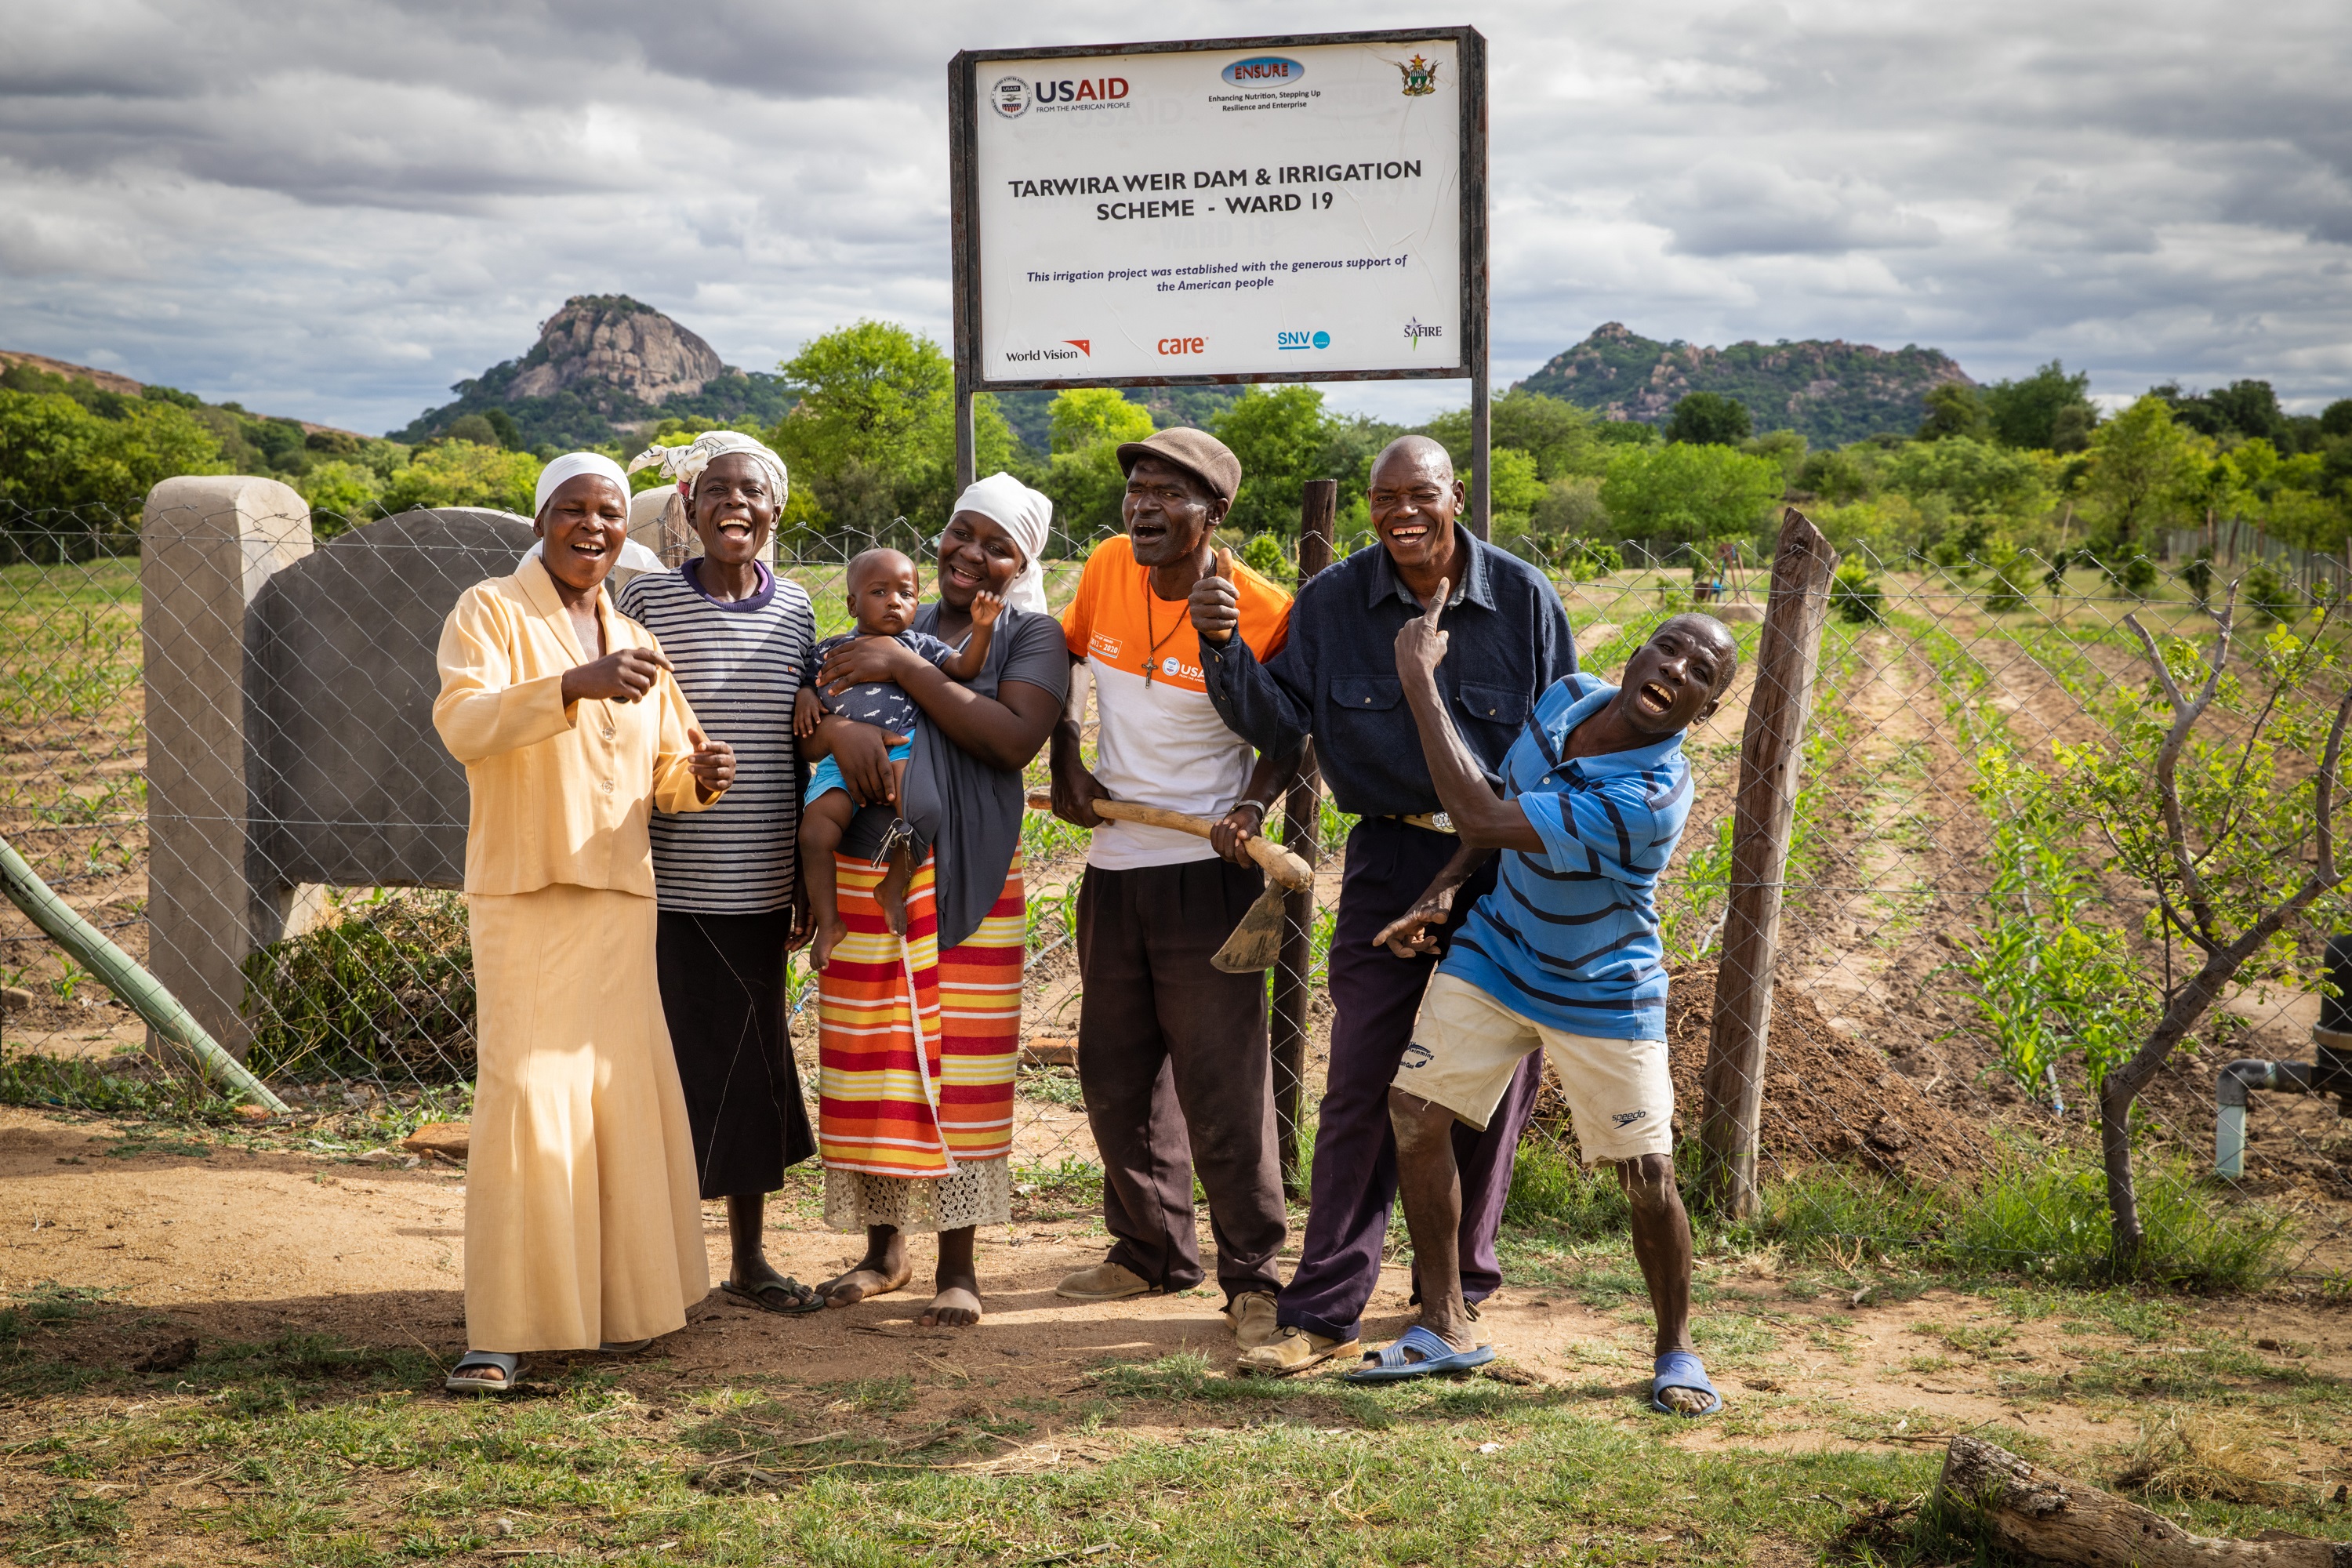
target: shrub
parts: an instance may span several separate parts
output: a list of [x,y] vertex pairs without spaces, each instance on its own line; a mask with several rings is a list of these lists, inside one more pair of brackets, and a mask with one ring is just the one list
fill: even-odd
[[456,1081],[473,1077],[475,1001],[470,944],[463,898],[450,892],[376,890],[361,902],[356,915],[265,947],[245,960],[245,1008],[257,1026],[248,1065],[259,1075],[324,1068],[365,1073],[391,1068],[425,1081]]
[[1260,574],[1275,582],[1295,585],[1297,574],[1296,565],[1286,552],[1280,541],[1271,534],[1263,532],[1253,536],[1244,543],[1239,553],[1243,562]]
[[2241,593],[2247,608],[2263,624],[2294,623],[2304,611],[2303,596],[2291,581],[2268,562],[2256,562],[2244,575]]
[[1983,606],[1987,612],[1996,614],[2011,613],[2030,608],[2034,557],[2027,552],[2009,552],[1997,556],[1990,563],[1989,583]]
[[1833,576],[1831,591],[1831,605],[1842,619],[1852,624],[1871,624],[1883,621],[1884,589],[1871,575],[1868,564],[1859,561],[1849,561],[1840,564]]
[[[2074,1152],[2013,1146],[1984,1179],[1975,1198],[1955,1207],[1947,1228],[1947,1249],[1961,1267],[2022,1272],[2059,1282],[2084,1283],[2110,1280],[2113,1239],[2105,1174],[2098,1164]],[[2253,1206],[2229,1204],[2200,1186],[2186,1162],[2177,1158],[2145,1161],[2136,1181],[2144,1237],[2128,1279],[2192,1289],[2228,1290],[2246,1287],[2266,1272],[2292,1238],[2287,1218]]]

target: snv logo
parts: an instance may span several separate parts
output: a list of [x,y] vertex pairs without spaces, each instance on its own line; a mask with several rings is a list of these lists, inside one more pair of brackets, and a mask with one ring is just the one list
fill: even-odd
[[1321,350],[1328,347],[1332,339],[1327,331],[1318,330],[1311,331],[1281,331],[1277,332],[1277,349],[1283,351],[1313,349]]
[[1262,56],[1234,61],[1219,74],[1227,84],[1246,89],[1289,85],[1303,79],[1304,68],[1300,62],[1284,57]]

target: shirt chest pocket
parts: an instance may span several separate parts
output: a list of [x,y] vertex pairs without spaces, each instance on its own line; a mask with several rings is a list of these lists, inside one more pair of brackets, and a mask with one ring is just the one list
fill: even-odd
[[1528,710],[1528,695],[1518,688],[1464,680],[1458,687],[1454,704],[1456,712],[1477,722],[1501,725],[1515,731],[1525,721]]
[[1355,676],[1334,678],[1331,684],[1331,700],[1334,709],[1339,712],[1384,713],[1396,708],[1402,700],[1402,682],[1392,678]]

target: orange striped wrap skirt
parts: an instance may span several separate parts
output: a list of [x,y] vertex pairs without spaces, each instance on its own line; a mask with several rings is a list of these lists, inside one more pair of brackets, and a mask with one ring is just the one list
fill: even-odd
[[874,892],[883,872],[856,858],[835,855],[838,905],[848,933],[818,979],[820,1027],[818,1142],[826,1169],[916,1180],[947,1177],[967,1163],[1005,1159],[1011,1151],[1025,935],[1023,866],[1016,854],[991,913],[967,942],[944,954],[937,952],[933,862],[929,858],[911,875],[907,896],[908,932],[903,941],[892,935]]

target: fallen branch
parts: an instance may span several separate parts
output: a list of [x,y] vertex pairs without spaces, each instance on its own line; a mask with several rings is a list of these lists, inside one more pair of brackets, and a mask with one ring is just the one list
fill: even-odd
[[1937,1505],[1951,1513],[1973,1515],[1997,1544],[2012,1552],[2057,1563],[2111,1568],[2352,1568],[2352,1545],[2314,1540],[2238,1542],[2193,1535],[2147,1509],[2046,1468],[1983,1440],[1963,1436],[1952,1438],[1936,1492]]

